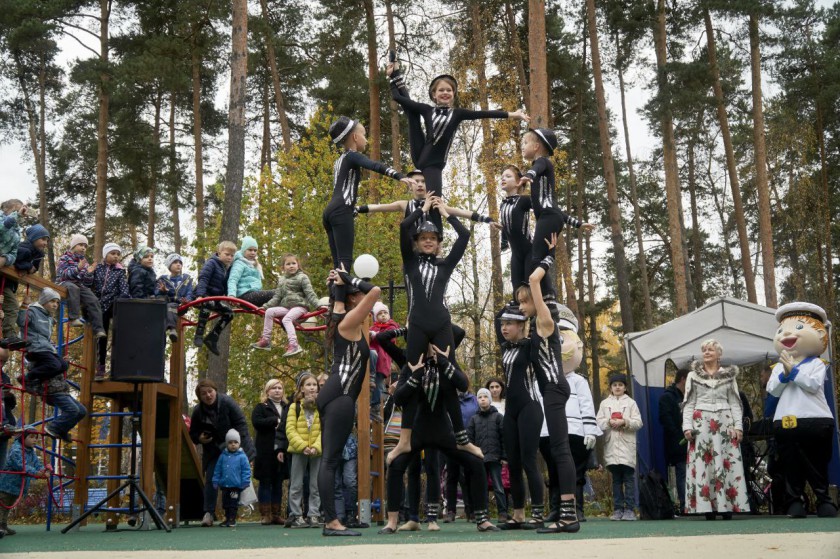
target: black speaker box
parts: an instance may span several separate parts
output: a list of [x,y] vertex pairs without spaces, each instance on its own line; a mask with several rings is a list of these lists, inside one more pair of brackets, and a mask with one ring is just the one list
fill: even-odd
[[164,382],[165,378],[166,316],[167,310],[167,302],[159,300],[121,299],[114,302],[111,366],[111,379],[115,381],[128,382]]

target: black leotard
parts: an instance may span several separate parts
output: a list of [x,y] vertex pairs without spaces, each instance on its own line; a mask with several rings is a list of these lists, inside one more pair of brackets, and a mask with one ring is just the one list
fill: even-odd
[[[411,155],[415,167],[423,171],[428,191],[443,197],[442,180],[442,170],[445,166],[449,149],[458,127],[462,121],[486,118],[508,118],[508,112],[495,110],[481,111],[449,107],[437,107],[412,100],[409,96],[399,72],[393,72],[391,79],[391,93],[394,100],[401,105],[409,120],[409,139]],[[425,135],[419,125],[421,118],[425,128]]]
[[531,263],[532,239],[530,224],[531,198],[527,195],[513,195],[505,197],[501,202],[499,212],[502,229],[502,243],[510,246],[511,256],[510,271],[512,287],[514,291],[514,298],[516,289],[526,283]]
[[334,267],[338,268],[343,263],[346,270],[350,270],[353,256],[354,232],[354,210],[356,203],[361,172],[362,168],[370,170],[400,181],[404,175],[380,162],[374,161],[355,151],[345,150],[334,164],[334,188],[332,197],[322,215],[322,221],[327,233]]
[[537,463],[541,427],[543,420],[543,412],[536,392],[534,367],[531,358],[531,339],[526,337],[516,342],[507,342],[501,334],[501,311],[495,318],[497,339],[502,351],[502,361],[507,385],[506,394],[506,409],[503,421],[503,439],[509,465],[511,492],[515,509],[524,508],[525,500],[525,486],[523,476],[523,470],[526,476],[533,506],[538,508],[531,513],[538,517],[541,512],[544,495],[544,485],[542,472]]

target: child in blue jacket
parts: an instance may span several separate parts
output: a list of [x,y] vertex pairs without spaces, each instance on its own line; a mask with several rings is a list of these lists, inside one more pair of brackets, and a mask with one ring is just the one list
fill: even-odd
[[38,457],[34,448],[37,441],[37,431],[28,427],[13,445],[9,453],[4,467],[7,472],[21,472],[0,474],[0,537],[15,535],[16,531],[8,527],[8,518],[10,510],[22,497],[26,496],[30,484],[31,476],[43,476],[45,472],[43,463]]
[[235,527],[239,502],[240,492],[249,487],[251,480],[251,468],[246,454],[240,447],[241,442],[239,433],[234,429],[230,429],[225,437],[226,449],[221,454],[217,461],[212,480],[214,488],[222,490],[222,505],[225,512],[225,521],[219,526],[226,527]]
[[[222,241],[218,246],[216,255],[207,260],[199,273],[197,285],[194,293],[196,299],[217,296],[226,296],[228,275],[236,250],[236,245],[229,241]],[[199,308],[199,315],[193,344],[197,347],[204,345],[214,354],[219,355],[217,345],[220,334],[229,324],[233,319],[233,310],[224,303],[215,301],[202,304]],[[206,324],[213,310],[219,312],[220,316],[214,328],[208,336],[204,336]]]

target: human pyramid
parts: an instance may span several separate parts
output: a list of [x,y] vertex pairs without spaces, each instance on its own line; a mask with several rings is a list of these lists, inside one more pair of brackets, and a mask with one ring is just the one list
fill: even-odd
[[[570,449],[566,410],[571,391],[563,369],[561,329],[577,329],[560,315],[569,310],[558,303],[549,275],[559,232],[565,224],[590,231],[593,227],[563,213],[556,204],[554,168],[550,158],[558,144],[554,132],[543,128],[529,129],[522,138],[522,155],[533,164],[524,175],[514,164],[505,167],[500,178],[504,194],[499,221],[445,204],[442,176],[451,144],[461,121],[491,118],[531,119],[524,112],[476,111],[456,107],[457,80],[449,75],[436,76],[428,87],[432,105],[411,100],[396,62],[387,67],[392,95],[408,117],[409,141],[414,170],[406,175],[362,155],[367,143],[364,125],[344,115],[331,125],[329,135],[342,152],[334,164],[334,194],[322,214],[334,266],[329,275],[332,308],[325,341],[334,354],[331,373],[316,398],[322,456],[317,476],[326,536],[359,536],[340,522],[335,505],[335,475],[354,424],[356,404],[372,353],[365,336],[365,322],[378,303],[380,288],[349,274],[353,258],[355,220],[360,213],[401,212],[400,245],[408,302],[407,328],[380,331],[372,339],[402,369],[392,399],[403,411],[397,443],[388,456],[387,487],[388,522],[379,534],[395,534],[404,491],[403,476],[409,471],[409,508],[419,509],[419,484],[411,481],[422,450],[428,457],[436,450],[466,472],[473,512],[479,532],[532,528],[541,533],[574,532],[580,529],[576,508],[577,469]],[[177,319],[179,307],[196,299],[200,311],[193,343],[218,354],[218,338],[234,317],[233,309],[217,299],[230,296],[265,310],[264,330],[253,349],[270,349],[274,320],[280,320],[288,336],[287,357],[300,353],[294,322],[310,308],[322,307],[296,255],[282,257],[283,272],[276,290],[263,290],[256,240],[245,236],[237,253],[235,244],[225,240],[203,266],[195,283],[183,270],[183,259],[177,253],[166,256],[167,275],[156,276],[152,248],[137,247],[127,271],[121,265],[122,249],[112,241],[102,246],[102,262],[87,262],[88,239],[77,233],[57,265],[57,277],[68,292],[69,323],[74,327],[90,324],[98,349],[95,380],[104,380],[108,333],[117,299],[164,299],[169,303],[165,329],[172,343],[178,340]],[[469,381],[454,357],[465,332],[452,322],[445,299],[448,282],[469,243],[471,234],[458,218],[484,222],[502,231],[503,245],[510,248],[514,300],[498,312],[495,322],[507,387],[507,406],[503,426],[514,512],[499,528],[490,522],[482,450],[472,442],[460,410],[458,391],[467,391]],[[47,287],[34,302],[27,296],[18,304],[16,281],[3,283],[3,336],[26,349],[27,374],[20,378],[22,389],[41,396],[61,413],[40,430],[25,429],[14,451],[24,456],[41,433],[71,443],[71,430],[88,412],[71,394],[65,375],[69,364],[50,341],[61,296]],[[0,240],[0,264],[13,265],[19,275],[35,273],[44,259],[49,233],[41,224],[28,227],[22,242],[15,219],[27,213],[22,201],[12,200],[3,203],[4,234]],[[385,204],[356,206],[362,168],[408,184],[413,198]],[[544,483],[537,459],[544,419],[550,440],[549,467],[559,495],[551,518],[543,518]],[[430,482],[426,514],[434,530],[441,500],[439,483]],[[190,432],[194,442],[218,453],[221,439],[202,433],[196,421]],[[440,259],[444,218],[454,230],[457,238],[448,254]],[[20,470],[6,470],[0,469],[7,478],[27,491]],[[211,526],[216,493],[207,489],[205,508]],[[250,439],[243,423],[224,445]],[[17,499],[0,510],[0,534],[13,534],[3,516]],[[525,471],[532,503],[530,519],[525,520]],[[227,526],[235,525],[235,504],[231,497],[226,508]],[[4,423],[15,425],[10,406],[3,407]],[[392,342],[397,334],[407,337],[404,352]],[[209,334],[205,330],[213,312],[220,316]],[[218,487],[227,489],[232,480],[221,480]],[[530,223],[531,209],[536,219],[532,236]],[[11,379],[4,378],[2,386],[12,388]],[[238,492],[242,479],[230,486]],[[530,183],[531,196],[521,192]]]
[[[317,476],[324,517],[324,536],[361,536],[341,524],[335,511],[333,491],[336,469],[353,426],[356,400],[362,390],[370,352],[364,334],[364,322],[379,298],[379,288],[348,273],[353,257],[355,215],[373,212],[402,212],[400,243],[408,302],[407,329],[380,333],[375,337],[402,368],[393,398],[403,411],[398,443],[388,456],[387,489],[387,524],[378,533],[395,534],[404,491],[403,476],[422,450],[437,450],[466,471],[476,524],[480,533],[508,529],[535,529],[540,533],[578,532],[575,496],[576,472],[570,449],[565,408],[571,391],[563,371],[559,319],[560,308],[549,275],[559,232],[564,224],[589,230],[593,227],[563,213],[556,204],[554,168],[550,158],[558,143],[553,131],[542,128],[529,129],[522,139],[522,155],[533,164],[524,175],[514,164],[504,168],[501,181],[506,195],[500,210],[500,224],[475,212],[449,207],[444,201],[442,175],[453,138],[462,121],[489,118],[531,120],[524,112],[476,111],[456,107],[457,81],[452,75],[437,75],[428,87],[432,105],[411,100],[393,51],[387,68],[392,96],[408,117],[410,153],[415,169],[406,175],[360,154],[368,144],[363,124],[343,115],[328,129],[333,142],[344,149],[334,165],[334,191],[323,215],[334,267],[329,276],[334,304],[328,335],[334,350],[333,370],[316,400],[322,424],[323,459]],[[507,384],[504,442],[508,452],[514,515],[499,528],[490,522],[482,451],[470,442],[460,411],[457,390],[467,390],[468,380],[455,359],[455,351],[464,331],[453,324],[445,299],[448,281],[469,244],[470,234],[458,217],[489,223],[502,231],[504,245],[511,249],[511,277],[515,299],[496,316],[496,327]],[[412,200],[356,207],[361,169],[367,169],[410,185]],[[536,461],[543,416],[548,427],[551,452],[560,490],[559,517],[546,525],[542,510],[544,483]],[[456,239],[448,255],[440,257],[444,218],[456,232]],[[428,517],[434,523],[440,498],[438,483],[427,499]],[[531,518],[526,521],[523,469],[527,474],[532,503]],[[407,337],[404,353],[389,341],[399,333]],[[533,236],[529,224],[532,209],[536,220]],[[410,507],[418,505],[410,486]],[[530,184],[531,197],[520,190]],[[542,393],[544,410],[534,386]]]

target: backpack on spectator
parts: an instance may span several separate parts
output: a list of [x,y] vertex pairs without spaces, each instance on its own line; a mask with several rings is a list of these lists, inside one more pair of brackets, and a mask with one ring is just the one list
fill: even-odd
[[669,493],[666,483],[658,472],[652,470],[645,475],[641,477],[639,488],[639,501],[641,517],[644,520],[659,520],[672,519],[674,515],[674,506]]

